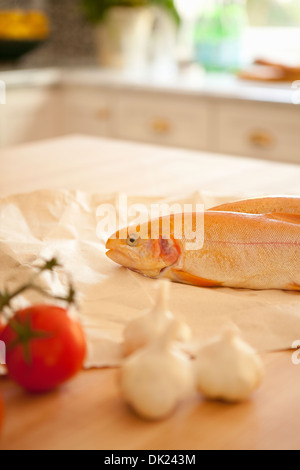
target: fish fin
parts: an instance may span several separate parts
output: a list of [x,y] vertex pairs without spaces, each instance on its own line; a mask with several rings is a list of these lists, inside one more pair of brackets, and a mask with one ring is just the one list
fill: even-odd
[[285,289],[285,290],[294,291],[300,291],[300,285],[295,283],[294,283],[287,285]]
[[241,200],[227,203],[219,205],[209,209],[210,212],[234,212],[239,213],[258,214],[262,214],[267,212],[262,208],[258,202],[260,200],[254,199],[249,199],[247,200]]
[[171,270],[173,276],[172,279],[178,282],[184,283],[200,287],[219,287],[222,285],[220,282],[203,278],[187,273],[183,271],[175,270]]
[[265,214],[268,219],[271,219],[285,222],[295,224],[300,224],[300,214],[279,213],[278,213],[273,213],[269,214]]
[[[209,212],[241,212],[241,208],[239,204],[239,202],[230,202],[232,203],[227,203],[213,207],[208,209]],[[243,207],[243,212],[247,213],[244,209]]]
[[251,198],[246,200],[236,201],[228,203],[223,204],[210,209],[210,211],[234,212],[241,213],[257,214],[280,213],[298,214],[300,211],[300,197],[278,196],[269,196],[267,197],[255,198]]

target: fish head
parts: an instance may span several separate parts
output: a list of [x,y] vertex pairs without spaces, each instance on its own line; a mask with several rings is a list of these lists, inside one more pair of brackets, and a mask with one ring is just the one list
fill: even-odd
[[168,238],[158,233],[158,237],[151,237],[151,228],[148,224],[141,227],[134,227],[119,231],[107,240],[106,246],[107,252],[107,257],[118,264],[144,275],[153,278],[158,278],[166,269],[176,265],[179,261],[181,256],[181,247],[179,242],[170,236]]

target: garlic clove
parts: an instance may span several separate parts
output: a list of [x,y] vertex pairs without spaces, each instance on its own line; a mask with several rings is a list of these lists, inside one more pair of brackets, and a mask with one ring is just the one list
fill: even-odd
[[179,357],[172,356],[164,357],[158,355],[153,357],[141,356],[138,358],[140,363],[134,361],[129,363],[124,366],[123,373],[122,387],[124,395],[128,403],[141,417],[152,420],[164,418],[171,414],[178,404],[181,399],[183,399],[188,390],[186,384],[190,379],[190,365],[187,360]]
[[[124,334],[124,348],[126,357],[155,340],[173,320],[174,316],[168,308],[170,286],[170,282],[167,280],[163,280],[158,282],[158,294],[156,302],[154,306],[151,310],[146,312],[141,316],[131,322],[125,327]],[[181,342],[184,342],[189,340],[191,336],[191,331],[187,324],[182,320],[178,329],[177,340]]]
[[155,342],[131,356],[124,362],[121,373],[121,387],[125,398],[128,404],[134,409],[137,414],[146,419],[151,420],[155,420],[164,418],[171,414],[180,402],[193,388],[194,383],[191,363],[185,355],[176,349],[174,345],[174,339],[178,330],[178,323],[173,321],[169,324],[164,333]]
[[198,353],[194,366],[197,388],[206,398],[216,400],[221,400],[234,403],[244,401],[258,388],[262,381],[264,374],[264,368],[260,358],[253,348],[240,338],[237,332],[233,331],[227,331],[221,337],[213,339],[202,347]]

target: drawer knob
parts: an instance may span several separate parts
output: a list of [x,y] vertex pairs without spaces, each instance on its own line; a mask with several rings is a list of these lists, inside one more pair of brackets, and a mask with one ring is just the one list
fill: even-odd
[[152,123],[152,125],[151,126],[153,131],[158,134],[165,135],[171,132],[171,123],[168,121],[164,119],[155,119]]
[[261,149],[267,149],[271,148],[274,144],[275,143],[275,139],[272,134],[266,131],[257,131],[250,134],[249,139],[250,143],[254,146]]
[[107,108],[101,108],[103,109],[99,109],[96,113],[96,115],[95,115],[98,120],[105,120],[109,118],[110,116],[110,110]]

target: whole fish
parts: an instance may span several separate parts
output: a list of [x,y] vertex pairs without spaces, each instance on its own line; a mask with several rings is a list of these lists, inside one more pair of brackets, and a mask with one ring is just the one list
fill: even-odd
[[[196,224],[197,214],[176,214],[166,218],[159,218],[134,229],[128,227],[125,237],[121,237],[119,232],[109,239],[106,246],[108,250],[107,256],[116,263],[152,278],[166,277],[174,281],[204,287],[225,287],[256,289],[279,289],[300,291],[300,198],[277,197],[246,200],[223,205],[204,213],[204,243],[199,249],[187,249],[194,236],[193,232],[203,229]],[[190,227],[191,234],[186,232],[180,238],[176,231],[181,224]],[[158,233],[158,238],[152,238],[152,233]]]

